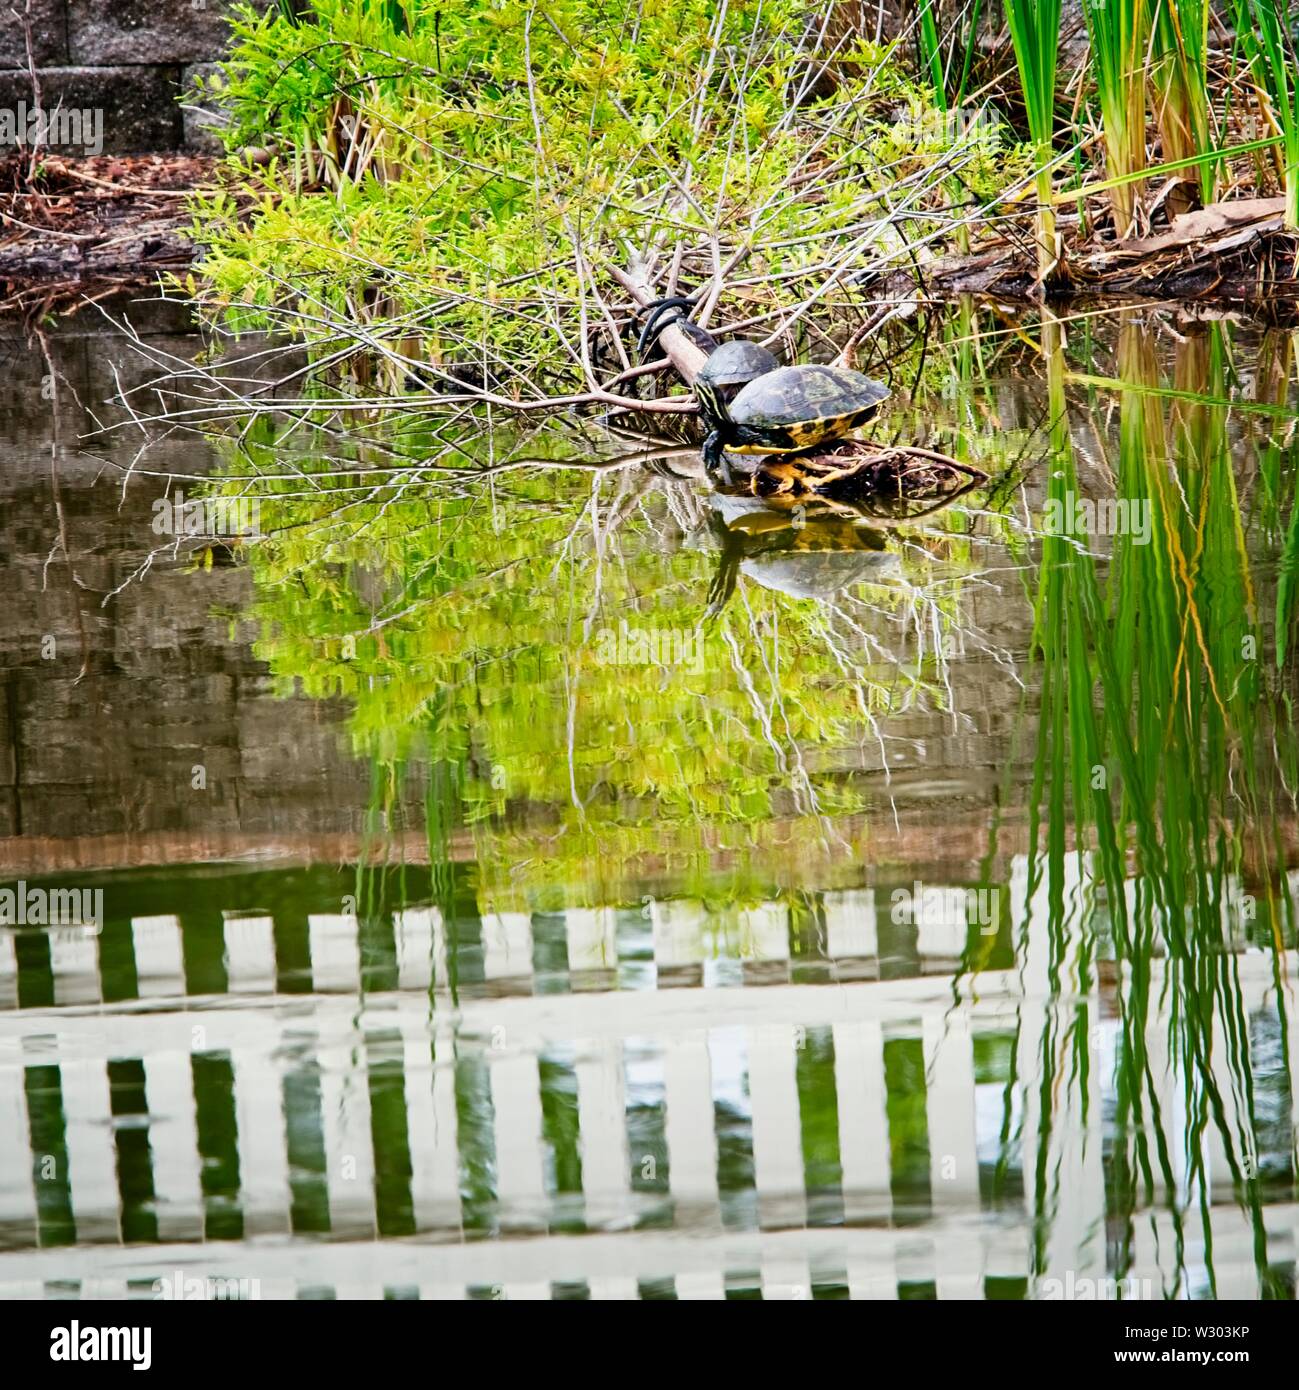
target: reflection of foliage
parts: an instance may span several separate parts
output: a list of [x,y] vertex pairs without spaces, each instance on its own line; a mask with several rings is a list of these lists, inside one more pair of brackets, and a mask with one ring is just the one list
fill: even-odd
[[[975,564],[969,502],[898,530],[866,528],[852,508],[803,506],[728,521],[742,543],[725,611],[705,612],[727,561],[714,507],[686,484],[661,482],[637,463],[613,467],[601,461],[665,453],[660,443],[553,416],[532,428],[476,433],[471,422],[412,409],[326,410],[293,420],[259,412],[222,446],[229,465],[217,488],[227,496],[259,496],[263,539],[248,549],[257,586],[258,649],[284,687],[350,702],[355,749],[375,764],[375,808],[409,820],[424,768],[443,768],[457,791],[442,820],[475,827],[477,862],[512,897],[548,883],[599,896],[614,871],[626,881],[685,874],[704,896],[721,852],[731,883],[858,882],[833,864],[845,848],[846,814],[865,809],[863,773],[889,772],[890,718],[927,705],[963,718],[948,670],[953,652],[992,650],[960,622],[964,576]],[[985,345],[971,311],[906,329],[894,363],[901,379],[920,374],[964,382],[955,438],[917,403],[914,438],[994,469],[1007,446],[1026,447],[989,404],[969,405],[973,384],[1011,341],[995,332]],[[837,552],[879,550],[889,564],[845,577]]]
[[[364,468],[341,478],[338,458],[329,464],[300,460],[297,481],[262,490],[263,541],[249,550],[258,584],[259,652],[277,678],[317,697],[344,697],[356,707],[351,725],[357,749],[387,768],[446,763],[459,768],[463,820],[483,823],[483,859],[505,859],[486,842],[511,826],[513,858],[535,855],[561,831],[573,847],[616,836],[618,858],[698,845],[721,828],[789,817],[812,842],[826,833],[823,821],[863,805],[848,776],[881,741],[878,717],[932,697],[933,656],[925,655],[948,625],[959,591],[949,584],[939,605],[924,592],[935,558],[958,573],[966,540],[912,537],[883,579],[803,601],[743,579],[731,605],[714,623],[701,621],[717,556],[685,540],[707,529],[700,499],[637,468],[591,473],[518,469],[483,482],[410,484],[383,476],[362,491]],[[247,439],[229,456],[251,473],[284,466],[274,444]],[[811,522],[795,532],[798,552],[816,559]],[[400,784],[384,778],[381,797],[396,799]]]

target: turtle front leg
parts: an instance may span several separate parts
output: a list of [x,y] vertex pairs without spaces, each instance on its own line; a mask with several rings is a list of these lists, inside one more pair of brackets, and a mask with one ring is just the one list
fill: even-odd
[[723,438],[720,431],[714,429],[705,439],[703,447],[703,462],[710,477],[718,474],[724,486],[732,485],[732,478],[726,458]]

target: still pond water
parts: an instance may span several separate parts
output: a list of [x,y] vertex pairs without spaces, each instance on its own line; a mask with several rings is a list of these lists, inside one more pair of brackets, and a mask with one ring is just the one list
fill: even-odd
[[[122,339],[77,317],[30,346],[10,327],[0,482],[0,890],[102,889],[99,927],[0,926],[0,1296],[348,1298],[1294,1298],[1296,1262],[1296,631],[1299,451],[1290,338],[1152,309],[1039,325],[968,306],[892,343],[895,399],[878,430],[976,463],[991,482],[918,518],[711,498],[680,449],[614,436],[588,420],[476,441],[443,420],[257,418],[206,436],[134,428],[95,436],[108,396],[157,375]],[[185,497],[254,499],[251,542],[171,537]],[[137,312],[157,361],[198,351],[182,324],[147,306]]]

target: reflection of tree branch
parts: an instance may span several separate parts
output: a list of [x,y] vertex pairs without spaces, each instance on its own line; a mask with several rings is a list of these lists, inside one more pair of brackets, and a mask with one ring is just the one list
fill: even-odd
[[80,681],[88,672],[90,664],[89,636],[86,629],[80,591],[84,588],[76,573],[68,542],[67,521],[62,499],[59,476],[59,457],[61,446],[59,413],[60,407],[59,385],[62,375],[57,371],[46,335],[40,327],[32,329],[40,347],[47,375],[51,385],[50,405],[51,413],[50,457],[51,469],[51,489],[58,527],[57,547],[61,549],[65,567],[69,578],[82,658],[80,670],[76,679]]
[[[559,459],[536,456],[511,457],[498,463],[464,468],[456,468],[411,462],[390,466],[358,465],[347,468],[308,473],[299,471],[281,475],[259,474],[251,478],[246,474],[195,474],[166,470],[141,468],[135,460],[128,466],[110,456],[93,456],[106,466],[130,476],[159,478],[174,482],[215,483],[252,481],[270,483],[294,477],[315,482],[351,477],[364,473],[394,475],[394,481],[385,485],[396,487],[413,471],[448,479],[474,480],[499,476],[524,469],[535,471],[585,471],[608,472],[643,466],[657,460],[681,457],[697,457],[699,451],[691,446],[670,444],[627,451],[602,459]],[[290,500],[320,495],[321,489],[314,488],[306,492],[265,494],[276,500]],[[386,484],[366,483],[347,488],[329,488],[330,492],[369,490]]]

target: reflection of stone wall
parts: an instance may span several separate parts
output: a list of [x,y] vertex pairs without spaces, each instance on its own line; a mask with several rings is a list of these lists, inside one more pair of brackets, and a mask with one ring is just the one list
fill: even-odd
[[[198,114],[181,110],[178,97],[191,86],[192,78],[224,54],[228,30],[226,16],[232,7],[226,0],[42,0],[31,0],[31,57],[39,73],[45,107],[102,110],[104,152],[158,151],[205,147],[212,139],[202,133]],[[0,26],[0,109],[13,110],[33,100],[26,33],[6,6]],[[13,9],[23,12],[25,0],[13,0]],[[270,8],[274,0],[262,0],[262,8]]]
[[[47,367],[39,352],[0,330],[0,360],[5,362],[9,387],[0,402],[0,659],[0,838],[164,834],[196,841],[237,831],[252,836],[351,832],[367,796],[367,776],[346,752],[342,707],[272,696],[264,666],[251,655],[247,632],[232,632],[216,615],[237,614],[251,596],[247,570],[219,563],[207,571],[163,558],[143,579],[125,583],[159,539],[151,532],[152,503],[162,492],[162,482],[140,477],[125,490],[90,481],[103,474],[105,457],[129,465],[139,445],[124,434],[110,447],[79,443],[92,427],[90,414],[112,391],[115,365],[128,385],[153,373],[114,336],[87,333],[95,325],[90,312],[51,331],[49,345],[59,375],[57,488],[50,449],[55,404],[41,395]],[[202,474],[212,466],[209,452],[193,440],[173,440],[153,450],[141,466]],[[168,334],[181,326],[160,316],[151,342],[188,353],[195,341]],[[195,764],[206,767],[207,790],[190,787]],[[73,561],[65,564],[56,544],[62,527]]]

